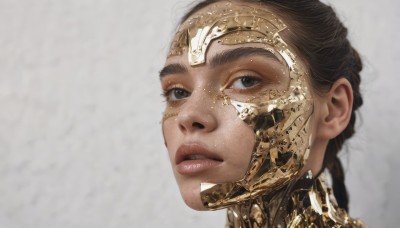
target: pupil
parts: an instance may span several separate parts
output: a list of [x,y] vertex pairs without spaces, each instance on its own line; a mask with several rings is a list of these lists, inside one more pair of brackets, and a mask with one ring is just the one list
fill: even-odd
[[254,85],[255,81],[255,80],[249,77],[245,77],[241,79],[242,83],[245,87],[250,87]]
[[176,98],[178,99],[185,98],[187,96],[187,92],[181,89],[176,89],[174,92]]

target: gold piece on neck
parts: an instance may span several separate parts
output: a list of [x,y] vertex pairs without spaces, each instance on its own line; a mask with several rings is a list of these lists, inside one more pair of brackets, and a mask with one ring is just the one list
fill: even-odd
[[279,190],[269,197],[262,196],[228,208],[227,213],[227,221],[226,228],[287,227],[293,228],[320,227],[334,227],[357,228],[366,226],[359,220],[352,219],[348,216],[347,212],[337,206],[333,197],[332,190],[326,186],[324,174],[320,175],[317,179],[313,179],[310,171],[297,181],[285,188]]

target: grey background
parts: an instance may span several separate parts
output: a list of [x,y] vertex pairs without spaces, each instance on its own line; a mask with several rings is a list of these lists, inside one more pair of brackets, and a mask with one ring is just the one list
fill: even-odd
[[[166,151],[163,145],[160,123],[163,107],[158,77],[176,24],[190,2],[174,0],[167,1],[97,0],[0,0],[0,228],[42,227],[82,228],[93,227],[222,227],[225,221],[224,212],[196,212],[186,207],[181,199],[171,171]],[[400,101],[398,66],[400,58],[399,1],[391,0],[370,1],[360,0],[329,0],[350,30],[351,39],[362,55],[365,65],[362,88],[365,100],[357,133],[342,156],[347,171],[347,185],[350,190],[352,216],[361,218],[372,227],[396,227],[400,189],[398,169],[400,162],[398,153]]]

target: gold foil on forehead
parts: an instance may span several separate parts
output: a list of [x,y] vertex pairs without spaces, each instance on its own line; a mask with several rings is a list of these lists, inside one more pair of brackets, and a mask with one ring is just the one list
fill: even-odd
[[207,49],[213,40],[232,33],[236,33],[241,31],[252,32],[252,34],[245,39],[241,38],[237,40],[225,40],[224,43],[236,44],[254,42],[266,43],[274,45],[280,42],[279,32],[286,28],[285,24],[276,16],[271,12],[246,5],[238,5],[229,3],[219,3],[211,5],[201,12],[194,15],[184,22],[179,28],[171,45],[170,52],[168,57],[182,55],[187,47],[189,64],[194,65],[205,63],[205,58]]

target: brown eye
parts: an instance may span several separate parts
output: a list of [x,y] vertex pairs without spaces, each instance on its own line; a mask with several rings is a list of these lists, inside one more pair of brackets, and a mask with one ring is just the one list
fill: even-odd
[[184,99],[190,96],[190,93],[187,91],[183,89],[179,88],[174,88],[170,90],[168,90],[166,96],[168,101],[177,101],[183,99]]
[[235,80],[230,88],[237,89],[241,90],[253,87],[259,84],[260,83],[260,79],[257,78],[252,76],[244,76]]

